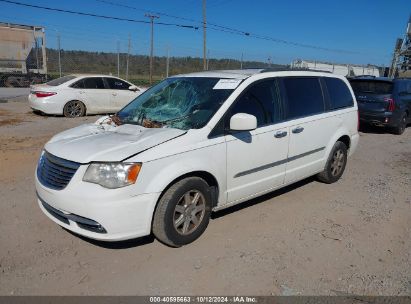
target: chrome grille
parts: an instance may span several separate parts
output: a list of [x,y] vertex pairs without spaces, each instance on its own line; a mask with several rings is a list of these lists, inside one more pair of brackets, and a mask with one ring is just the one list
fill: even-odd
[[65,188],[81,164],[75,162],[69,161],[55,156],[45,151],[44,151],[39,160],[37,170],[37,176],[40,182],[45,186],[49,188],[57,190],[61,190]]

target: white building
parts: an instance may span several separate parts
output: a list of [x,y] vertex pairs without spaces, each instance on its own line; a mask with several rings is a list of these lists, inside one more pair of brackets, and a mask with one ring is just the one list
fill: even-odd
[[300,68],[314,70],[324,71],[328,71],[339,75],[346,76],[354,76],[369,75],[377,77],[381,76],[377,66],[369,65],[361,66],[363,65],[344,64],[330,63],[328,62],[314,61],[297,59],[292,62],[291,67],[294,68]]

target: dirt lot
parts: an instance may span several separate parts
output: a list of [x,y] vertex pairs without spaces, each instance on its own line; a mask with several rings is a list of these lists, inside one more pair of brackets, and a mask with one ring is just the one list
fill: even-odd
[[43,215],[37,205],[34,187],[34,173],[36,162],[43,144],[55,133],[82,123],[96,121],[97,116],[75,119],[39,116],[31,113],[26,102],[0,103],[0,204],[0,295],[88,295],[92,294],[105,295],[163,295],[220,294],[273,295],[340,295],[351,294],[374,295],[411,295],[411,126],[403,136],[372,132],[362,133],[358,151],[350,160],[342,180],[332,185],[326,185],[311,179],[215,215],[204,235],[193,244],[177,249],[166,247],[151,237],[120,243],[100,243],[83,239],[64,230]]

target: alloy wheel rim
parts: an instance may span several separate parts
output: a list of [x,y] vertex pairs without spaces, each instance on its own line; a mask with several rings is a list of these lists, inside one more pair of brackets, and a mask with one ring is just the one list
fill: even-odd
[[81,106],[79,102],[72,102],[67,105],[67,111],[71,118],[72,117],[76,117],[80,116],[81,112]]
[[344,152],[340,149],[334,153],[333,158],[331,164],[331,173],[333,176],[337,176],[341,173],[344,163]]
[[174,210],[173,219],[174,227],[179,234],[183,235],[187,235],[192,233],[199,227],[203,220],[205,213],[205,199],[203,195],[200,191],[196,190],[190,190],[181,197]]

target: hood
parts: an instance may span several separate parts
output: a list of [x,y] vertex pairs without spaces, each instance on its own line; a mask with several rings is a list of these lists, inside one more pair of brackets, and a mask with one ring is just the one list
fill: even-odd
[[133,155],[170,140],[186,133],[186,131],[168,128],[154,128],[150,129],[135,125],[124,125],[118,126],[95,124],[86,124],[60,133],[53,137],[45,146],[45,150],[54,155],[65,159],[80,163],[88,163],[92,161],[121,161]]

